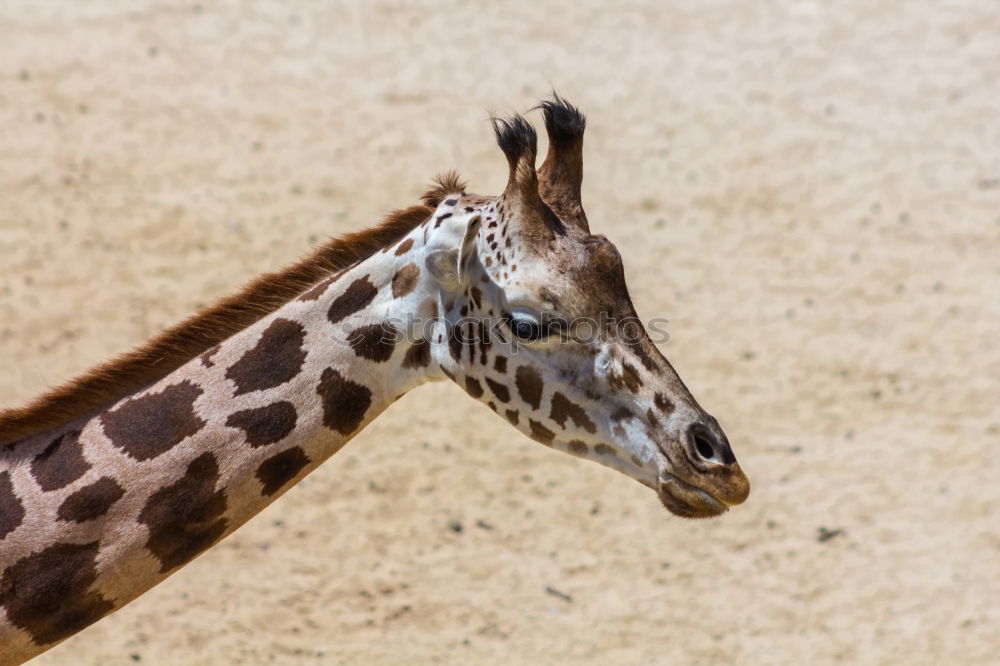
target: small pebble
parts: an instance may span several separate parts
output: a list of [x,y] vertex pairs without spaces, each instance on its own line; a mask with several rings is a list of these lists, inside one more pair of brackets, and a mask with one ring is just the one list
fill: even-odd
[[572,602],[573,600],[571,596],[556,589],[550,586],[546,586],[545,589],[546,593],[557,597],[567,602]]
[[843,529],[839,528],[831,530],[824,527],[818,527],[816,540],[821,543],[828,541],[844,533]]

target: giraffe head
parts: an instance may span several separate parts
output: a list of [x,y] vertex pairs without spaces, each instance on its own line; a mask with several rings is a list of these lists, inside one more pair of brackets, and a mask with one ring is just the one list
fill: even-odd
[[588,458],[620,471],[655,490],[667,509],[684,517],[710,517],[746,500],[750,487],[717,420],[702,409],[647,334],[630,301],[619,252],[605,236],[591,234],[581,201],[584,115],[557,97],[541,105],[549,138],[549,151],[539,171],[535,169],[537,137],[533,128],[520,116],[494,122],[497,140],[509,163],[509,181],[502,195],[494,198],[452,193],[438,197],[425,259],[443,315],[431,347],[436,364],[465,390],[533,439],[571,454]]

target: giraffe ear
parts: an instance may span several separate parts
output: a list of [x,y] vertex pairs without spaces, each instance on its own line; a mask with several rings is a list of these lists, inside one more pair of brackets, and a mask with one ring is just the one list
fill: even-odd
[[478,261],[477,244],[481,221],[480,215],[475,213],[465,216],[449,219],[444,228],[439,229],[428,249],[425,264],[430,273],[444,286],[449,289],[460,289],[465,287],[474,272],[474,265]]

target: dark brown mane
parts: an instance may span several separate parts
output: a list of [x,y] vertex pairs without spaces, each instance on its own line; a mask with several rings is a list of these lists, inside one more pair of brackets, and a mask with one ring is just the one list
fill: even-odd
[[[43,394],[24,406],[0,412],[0,446],[52,429],[86,415],[165,376],[196,356],[271,313],[328,275],[371,256],[379,250],[396,242],[434,213],[431,206],[418,205],[392,213],[377,227],[332,239],[315,250],[311,255],[279,272],[264,274],[251,281],[239,292],[196,314],[163,332],[142,346],[94,368],[85,374]],[[463,186],[456,175],[452,173],[437,179],[437,186],[425,195],[425,199],[436,198],[443,188]]]

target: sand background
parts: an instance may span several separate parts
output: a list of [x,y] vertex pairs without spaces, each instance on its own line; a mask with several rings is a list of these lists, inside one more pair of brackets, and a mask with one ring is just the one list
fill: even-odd
[[[516,7],[470,2],[5,2],[0,8],[0,404],[13,405],[146,338],[260,273],[291,262],[320,239],[373,224],[388,210],[413,203],[433,174],[455,166],[484,194],[502,189],[506,170],[486,121],[489,111],[526,110],[554,86],[589,114],[584,195],[593,228],[618,243],[639,314],[670,318],[671,341],[661,347],[703,404],[721,420],[754,487],[748,502],[719,520],[690,523],[668,515],[650,491],[610,470],[556,453],[529,441],[450,384],[426,386],[402,399],[337,456],[244,528],[144,597],[37,660],[37,664],[503,664],[995,664],[1000,657],[1000,347],[1000,15],[994,2],[535,2]],[[843,532],[821,542],[819,529]]]

